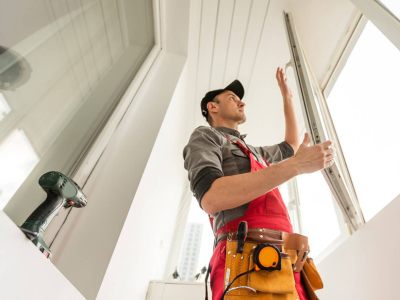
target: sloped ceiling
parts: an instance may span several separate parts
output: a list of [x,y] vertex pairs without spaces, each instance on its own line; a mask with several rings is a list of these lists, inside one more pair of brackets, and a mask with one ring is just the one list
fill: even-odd
[[[277,67],[284,68],[290,57],[283,19],[284,10],[292,13],[304,49],[317,80],[321,80],[338,43],[346,31],[346,27],[353,15],[354,8],[348,0],[304,0],[300,1],[290,0],[282,1],[272,0],[194,0],[191,3],[191,20],[188,61],[190,71],[191,93],[194,103],[194,126],[207,125],[200,113],[200,101],[208,91],[224,87],[234,80],[239,78],[245,89],[245,95],[243,100],[246,104],[245,112],[248,120],[238,129],[243,133],[248,133],[247,141],[254,145],[269,145],[284,141],[285,123],[282,98],[275,76]],[[296,113],[300,131],[303,127],[303,119],[292,72],[288,69],[290,87],[294,93]]]

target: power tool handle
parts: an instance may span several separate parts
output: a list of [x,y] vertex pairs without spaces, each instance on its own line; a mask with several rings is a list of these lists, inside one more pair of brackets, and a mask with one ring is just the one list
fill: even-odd
[[33,221],[46,219],[49,216],[61,205],[62,205],[63,199],[59,194],[51,193],[50,194],[48,191],[46,200],[40,205],[37,208],[28,218],[27,220]]

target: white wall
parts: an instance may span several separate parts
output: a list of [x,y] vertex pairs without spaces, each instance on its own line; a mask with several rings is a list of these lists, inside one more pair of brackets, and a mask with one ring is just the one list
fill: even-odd
[[391,300],[395,300],[399,299],[398,290],[398,284],[400,281],[400,276],[398,269],[400,264],[397,260],[397,255],[396,251],[400,248],[400,194],[389,204],[359,230],[350,237],[333,252],[316,266],[324,282],[324,289],[317,291],[317,295],[324,300],[349,299],[375,300],[380,299]]
[[[177,88],[177,92],[172,100],[148,162],[118,241],[98,295],[97,299],[128,299],[141,300],[145,297],[150,280],[157,279],[164,279],[164,274],[172,274],[176,267],[172,266],[168,273],[166,269],[170,259],[170,247],[174,248],[176,241],[182,238],[184,227],[175,228],[176,221],[183,218],[179,216],[181,202],[190,201],[191,197],[187,192],[188,188],[187,174],[183,167],[183,159],[182,152],[192,128],[184,125],[188,122],[188,111],[192,105],[183,97],[179,96],[180,87],[186,80],[186,74],[185,69]],[[181,232],[174,235],[175,230]],[[175,257],[176,262],[179,257]]]
[[0,256],[0,298],[16,300],[23,299],[56,299],[60,300],[85,299],[77,290],[55,267],[34,245],[10,219],[3,211],[0,211],[0,235],[1,239]]
[[[141,203],[136,206],[135,195],[147,164],[153,147],[185,61],[185,57],[169,53],[161,52],[136,97],[98,163],[85,187],[85,192],[90,202],[85,209],[72,211],[71,215],[52,248],[54,255],[53,262],[70,281],[82,292],[87,299],[94,299],[99,289],[116,245],[121,240],[120,233],[124,226],[129,226],[131,217],[127,214],[132,210],[150,220],[153,216],[142,211]],[[147,230],[136,223],[131,229],[141,234]],[[123,281],[125,274],[119,270],[119,275],[116,279]],[[128,239],[136,245],[135,236],[131,235]],[[152,189],[157,189],[156,180]]]

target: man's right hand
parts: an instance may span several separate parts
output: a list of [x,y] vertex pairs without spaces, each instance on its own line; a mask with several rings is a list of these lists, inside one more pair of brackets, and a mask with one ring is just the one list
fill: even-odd
[[315,172],[331,166],[333,165],[336,154],[336,150],[333,146],[334,142],[329,140],[323,143],[311,146],[308,146],[310,142],[310,137],[308,133],[306,133],[303,141],[295,155],[292,158],[296,163],[300,174],[314,173]]
[[223,210],[234,208],[249,202],[254,199],[268,192],[298,175],[308,173],[312,173],[333,165],[336,156],[332,141],[327,141],[323,143],[311,146],[308,146],[310,142],[310,137],[307,132],[303,141],[295,155],[290,158],[259,171],[221,177],[215,180],[208,191],[204,195],[201,201],[202,208],[210,215]]

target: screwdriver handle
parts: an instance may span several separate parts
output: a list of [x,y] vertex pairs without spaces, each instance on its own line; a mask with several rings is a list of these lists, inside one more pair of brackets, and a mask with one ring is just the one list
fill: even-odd
[[239,253],[243,253],[243,249],[244,243],[247,237],[248,230],[248,226],[246,221],[243,221],[239,223],[239,225],[237,235],[237,248],[236,252]]

